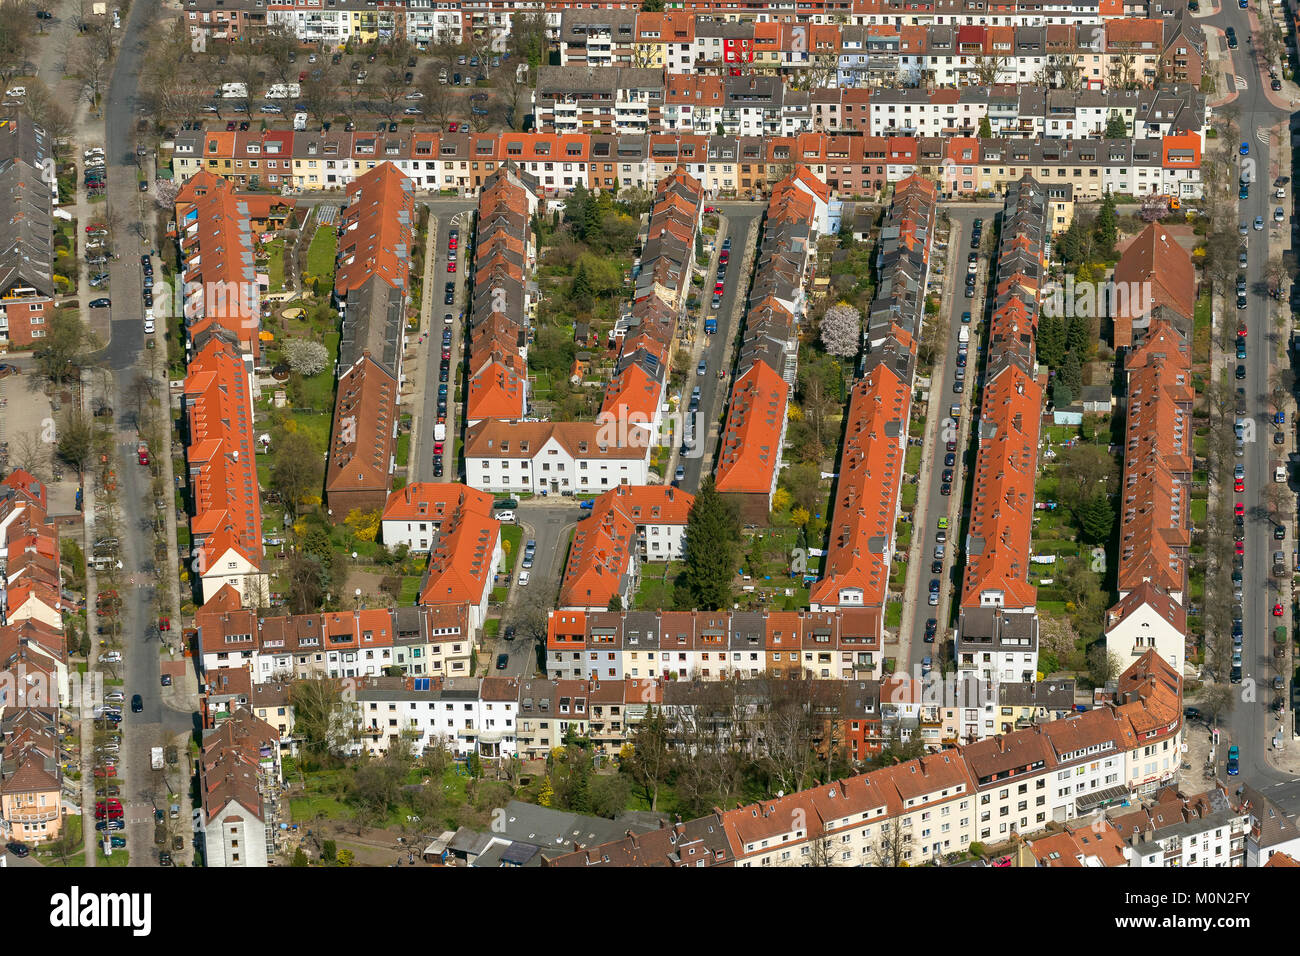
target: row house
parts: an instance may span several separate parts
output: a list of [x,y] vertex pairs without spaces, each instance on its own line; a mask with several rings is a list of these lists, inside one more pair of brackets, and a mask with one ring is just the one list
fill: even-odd
[[[772,113],[769,132],[741,133],[740,112],[724,124],[722,106],[676,103],[662,132],[561,134],[547,132],[358,134],[341,131],[292,133],[292,149],[288,185],[307,191],[342,189],[356,177],[382,163],[391,163],[421,191],[452,190],[471,197],[506,163],[535,178],[538,196],[567,196],[579,183],[590,189],[653,188],[681,168],[709,195],[766,196],[796,165],[804,166],[839,198],[872,198],[915,173],[940,183],[945,198],[971,198],[1004,191],[1027,172],[1054,190],[1068,188],[1078,202],[1099,202],[1106,194],[1142,196],[1154,193],[1192,199],[1202,195],[1203,96],[1139,91],[1114,94],[1119,108],[1103,107],[1077,103],[1048,113],[1045,99],[1028,102],[1024,116],[1016,92],[987,94],[991,137],[957,135],[871,136],[873,118],[889,124],[888,113],[870,109],[863,91],[845,90],[837,106],[821,92],[802,101],[797,114]],[[187,142],[226,143],[226,160],[210,159],[207,171],[243,186],[252,178],[238,168],[245,160],[228,158],[236,133],[179,134],[174,167],[180,180],[201,167],[181,155]],[[917,130],[962,129],[968,107],[986,94],[982,89],[959,90],[952,116],[930,110],[893,121],[917,124]],[[1068,136],[1070,130],[1088,134],[1113,113],[1125,119],[1136,138],[1111,139]],[[678,88],[684,99],[694,90],[713,96],[704,76]],[[719,125],[730,128],[724,136],[714,133]]]
[[860,367],[862,375],[851,388],[847,426],[832,517],[830,540],[821,576],[809,598],[814,609],[861,607],[883,609],[887,596],[903,470],[915,360],[915,342],[919,340],[923,318],[923,301],[937,201],[934,185],[914,176],[900,183],[882,224],[877,259],[878,288],[863,335],[865,350]]
[[560,16],[558,51],[561,65],[596,67],[632,65],[636,21],[640,11],[636,9],[618,9],[610,5],[599,8],[564,10]]
[[674,487],[658,485],[640,486],[621,485],[597,497],[591,510],[579,523],[569,551],[561,584],[559,603],[561,608],[597,611],[609,607],[616,596],[622,606],[630,606],[641,562],[680,560],[683,554],[688,517],[695,497]]
[[1156,271],[1138,270],[1132,264],[1115,270],[1117,288],[1122,275],[1144,275],[1136,285],[1147,302],[1119,314],[1140,316],[1136,330],[1143,338],[1125,357],[1127,414],[1120,510],[1120,541],[1118,579],[1119,600],[1106,614],[1107,651],[1122,660],[1154,648],[1172,667],[1181,668],[1186,662],[1186,600],[1191,540],[1190,501],[1194,452],[1190,442],[1195,397],[1190,364],[1190,301],[1194,293],[1194,278],[1186,252],[1160,232],[1154,246],[1138,237],[1135,259],[1156,251]]
[[247,204],[239,198],[230,179],[202,170],[182,186],[176,197],[176,223],[180,265],[179,287],[170,294],[181,301],[167,304],[171,307],[181,306],[184,319],[187,357],[191,359],[214,335],[235,344],[245,366],[245,376],[252,382],[252,367],[261,355],[259,285],[254,265],[255,245]]
[[241,608],[234,590],[228,588],[201,609],[195,620],[202,671],[206,676],[220,668],[244,668],[250,672],[253,686],[285,680],[381,676],[388,667],[399,667],[406,673],[417,676],[462,676],[468,674],[474,639],[467,605],[434,605],[396,609],[362,609],[350,613],[312,614],[258,618],[255,608]]
[[[1050,823],[1074,820],[1104,806],[1159,789],[1174,778],[1181,756],[1181,692],[1176,675],[1166,672],[1161,694],[1106,705],[1097,710],[921,758],[721,815],[735,827],[732,845],[739,865],[768,866],[846,865],[893,866],[936,860],[976,842],[987,843],[1043,831]],[[1152,761],[1166,769],[1155,774],[1165,782],[1142,789],[1127,786]],[[1152,654],[1125,673],[1136,681],[1162,665]],[[1153,720],[1162,722],[1158,733],[1138,734]],[[1152,748],[1159,760],[1148,761]]]
[[0,120],[0,342],[19,347],[31,346],[46,336],[53,318],[56,289],[54,273],[55,256],[53,226],[54,207],[57,202],[57,183],[51,193],[47,170],[54,170],[53,142],[43,129],[24,117]]
[[537,255],[531,225],[538,201],[534,182],[509,165],[493,173],[479,199],[470,299],[470,347],[467,354],[468,370],[465,416],[470,427],[486,420],[517,421],[525,418],[528,406],[526,356],[529,318],[534,297],[530,275]]
[[415,482],[389,494],[381,516],[381,540],[390,551],[404,545],[410,553],[428,553],[433,549],[442,526],[461,510],[466,509],[485,515],[490,515],[493,501],[492,496],[457,482]]
[[224,329],[214,329],[189,363],[183,385],[181,412],[189,489],[192,567],[201,604],[228,585],[248,603],[263,604],[269,594],[267,575],[263,567],[261,498],[256,466],[251,386],[243,352],[225,337]]
[[1108,820],[1131,850],[1130,866],[1148,868],[1173,867],[1244,867],[1246,863],[1246,844],[1250,829],[1250,810],[1247,801],[1231,794],[1221,782],[1212,789],[1189,798],[1172,786],[1160,790],[1151,803],[1128,812],[1112,811]]
[[638,429],[625,436],[611,436],[608,426],[594,422],[503,421],[487,419],[468,426],[465,439],[466,485],[492,493],[560,494],[566,491],[582,494],[602,493],[621,485],[644,485],[649,483],[649,460],[653,445]]
[[436,543],[430,552],[427,574],[422,585],[419,603],[423,605],[450,605],[467,607],[469,614],[469,627],[473,633],[483,626],[494,585],[504,560],[501,525],[490,513],[462,505],[440,526]]
[[43,702],[0,707],[0,816],[7,839],[33,845],[58,839],[63,831],[65,812],[63,804],[63,769],[58,760],[63,744],[57,702]]
[[646,133],[660,128],[665,95],[665,75],[662,69],[612,66],[602,68],[573,66],[543,67],[539,70],[537,84],[532,93],[532,103],[538,129],[561,134],[602,132],[609,133]]
[[804,310],[805,285],[813,276],[816,237],[828,231],[828,186],[800,164],[774,188],[764,221],[763,232],[749,292],[735,378],[730,393],[716,472],[716,490],[737,503],[742,519],[749,524],[766,524],[781,464],[789,399],[797,369],[797,332]]
[[396,466],[395,455],[407,309],[410,293],[410,262],[416,219],[413,184],[389,162],[361,175],[348,186],[348,203],[341,215],[333,297],[342,321],[336,400],[325,479],[325,502],[332,520],[340,523],[352,510],[379,511],[384,506]]
[[606,678],[713,681],[731,678],[784,677],[814,677],[820,679],[871,679],[879,675],[883,612],[876,608],[855,608],[826,612],[739,612],[589,611],[564,609],[549,614],[546,671],[553,679]]
[[987,350],[985,392],[976,429],[978,444],[971,509],[955,651],[959,669],[990,680],[1032,680],[1037,669],[1036,589],[1029,580],[1035,488],[1042,396],[1036,373],[1034,341],[1049,253],[1046,191],[1028,175],[1009,189],[1004,209],[998,258],[994,269],[996,286]]
[[[279,191],[294,184],[294,152],[296,143],[300,142],[304,154],[313,140],[308,137],[298,142],[296,132],[286,129],[227,130],[223,126],[210,129],[184,130],[173,137],[172,164],[177,180],[183,182],[201,171],[229,180],[238,189]],[[339,185],[352,177],[350,156],[347,162],[348,172],[344,178],[333,181],[329,185]],[[324,183],[323,178],[312,182]]]
[[238,41],[247,39],[265,31],[268,21],[267,3],[262,0],[185,0],[182,9],[186,24],[193,37],[208,40]]
[[460,758],[474,753],[483,758],[515,757],[519,700],[519,679],[454,677],[376,677],[360,682],[355,691],[355,709],[361,750],[377,756],[403,741],[417,755],[432,747],[440,747]]
[[267,0],[267,26],[288,28],[302,43],[319,44],[328,49],[341,49],[350,43],[368,44],[397,37],[398,5],[379,6],[358,0],[274,0]]
[[702,185],[680,167],[657,184],[645,229],[640,237],[640,254],[633,266],[633,297],[616,323],[610,345],[618,349],[618,358],[596,419],[614,430],[617,436],[635,435],[638,440],[656,441],[660,431],[666,388],[679,324],[684,317],[693,273],[703,211]]
[[247,709],[242,709],[204,736],[198,759],[198,781],[205,852],[203,861],[207,867],[230,868],[267,867],[275,854],[276,804],[282,778],[279,735],[273,726],[255,717]]

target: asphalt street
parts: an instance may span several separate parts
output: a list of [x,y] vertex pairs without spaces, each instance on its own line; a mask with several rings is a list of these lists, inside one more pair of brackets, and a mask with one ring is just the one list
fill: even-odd
[[[1270,525],[1265,521],[1248,521],[1245,536],[1243,688],[1255,685],[1255,695],[1240,694],[1233,711],[1221,721],[1240,750],[1240,779],[1263,789],[1281,783],[1276,799],[1300,801],[1300,782],[1270,766],[1265,755],[1279,722],[1271,712],[1271,633],[1274,620],[1270,607],[1279,599],[1275,581],[1269,576],[1269,555],[1273,549]],[[1263,492],[1272,479],[1270,379],[1271,357],[1276,341],[1270,318],[1270,304],[1264,290],[1269,251],[1266,233],[1251,229],[1247,275],[1248,288],[1246,380],[1233,385],[1244,386],[1249,417],[1255,421],[1259,441],[1246,444],[1244,459],[1246,492],[1233,500],[1243,501],[1249,514],[1267,511]],[[1272,231],[1273,179],[1280,173],[1272,169],[1274,143],[1260,132],[1287,120],[1287,112],[1274,106],[1266,96],[1252,47],[1249,12],[1225,1],[1220,13],[1201,21],[1207,25],[1222,28],[1232,25],[1242,42],[1236,51],[1227,51],[1232,60],[1234,73],[1248,82],[1233,104],[1239,111],[1239,127],[1256,165],[1256,179],[1248,199],[1240,201],[1239,221],[1251,224],[1258,215]],[[1223,494],[1231,488],[1224,475],[1218,482]],[[1221,321],[1236,321],[1242,314],[1221,316]],[[1221,763],[1226,760],[1226,747],[1216,755]]]
[[[686,373],[678,406],[687,416],[692,388],[698,385],[701,390],[700,409],[692,422],[696,440],[694,446],[683,458],[679,439],[664,481],[672,482],[677,464],[684,468],[682,487],[693,493],[698,491],[706,470],[712,471],[734,367],[735,348],[738,344],[757,246],[747,248],[745,244],[752,223],[763,215],[763,204],[746,202],[723,202],[718,206],[723,216],[710,259],[711,269],[706,275],[701,297],[704,306],[694,328],[694,345],[690,350],[692,359]],[[721,304],[716,311],[710,308],[719,254],[724,240],[729,237],[732,241]],[[704,335],[704,317],[717,315],[719,331],[713,335]],[[697,375],[697,367],[701,359],[706,362],[705,374]]]
[[[154,584],[159,578],[152,547],[152,529],[146,516],[154,513],[149,470],[135,463],[135,426],[129,415],[119,414],[115,420],[119,456],[118,485],[122,514],[121,559],[128,584],[123,593],[123,664],[118,666],[128,701],[136,693],[143,699],[140,714],[124,706],[122,759],[118,762],[127,822],[126,833],[132,866],[156,866],[157,854],[153,844],[153,810],[167,805],[168,795],[149,763],[149,748],[163,744],[167,735],[192,730],[194,715],[167,708],[162,702],[159,658],[160,642],[153,618]],[[154,213],[151,196],[138,192],[136,159],[131,143],[131,130],[138,116],[136,93],[148,29],[157,14],[158,0],[142,0],[132,5],[125,25],[104,108],[107,135],[108,195],[106,206],[117,221],[111,239],[117,258],[110,262],[112,311],[111,338],[101,356],[100,367],[108,370],[116,396],[112,404],[121,411],[143,360],[144,345],[141,253],[150,251]]]
[[[431,297],[430,326],[421,348],[425,350],[420,359],[424,364],[424,392],[416,426],[414,481],[459,481],[455,448],[461,429],[460,405],[453,400],[458,387],[464,397],[465,379],[463,359],[468,349],[468,289],[466,275],[468,269],[474,202],[466,200],[433,200],[425,203],[430,209],[430,240],[435,242],[435,262],[433,279],[425,287],[423,294]],[[434,443],[443,329],[452,330],[451,353],[448,380],[448,396],[442,477],[435,478],[433,472]],[[458,230],[457,272],[449,272],[448,235],[453,228]],[[445,305],[444,290],[448,281],[454,281],[456,299],[452,306]],[[450,326],[443,319],[448,312],[454,317]]]
[[[914,669],[926,656],[938,661],[945,649],[942,642],[950,632],[951,608],[960,596],[961,562],[960,517],[965,470],[972,462],[973,450],[959,443],[953,454],[953,466],[946,465],[947,442],[969,415],[969,395],[973,393],[980,363],[977,339],[983,340],[985,292],[989,281],[987,258],[981,260],[976,298],[964,298],[972,221],[983,217],[986,231],[994,227],[989,210],[948,206],[948,213],[952,224],[947,247],[932,252],[932,288],[943,293],[945,301],[938,319],[946,324],[945,346],[939,350],[930,385],[935,395],[930,406],[939,408],[937,427],[927,429],[921,440],[928,443],[923,458],[913,534],[920,544],[916,557],[919,567],[911,569],[913,614],[909,637],[909,666]],[[959,333],[963,327],[969,328],[972,335],[964,391],[955,394]],[[939,519],[948,518],[942,560],[935,557]],[[930,581],[940,580],[939,605],[929,605]],[[962,404],[961,420],[949,425],[949,411],[952,404]],[[924,641],[928,619],[937,621],[934,643]],[[944,472],[951,468],[950,494],[942,494]],[[941,560],[942,570],[936,574],[931,569],[935,560]],[[960,320],[966,311],[973,315],[968,325]],[[945,270],[941,276],[933,274],[939,267]]]

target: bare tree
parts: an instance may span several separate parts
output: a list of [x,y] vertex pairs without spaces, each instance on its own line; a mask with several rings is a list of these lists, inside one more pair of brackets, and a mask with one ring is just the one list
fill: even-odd
[[38,429],[30,429],[11,434],[9,441],[10,464],[15,468],[24,469],[43,482],[49,482],[51,475],[51,459],[52,447]]
[[261,69],[259,55],[250,47],[246,47],[238,52],[231,60],[233,81],[243,86],[244,90],[243,96],[236,99],[242,106],[242,111],[251,118],[258,94],[258,89],[263,74]]
[[10,0],[0,5],[0,81],[7,87],[14,78],[27,72],[26,67],[34,42],[33,32],[34,20],[32,6],[24,0]]
[[377,81],[375,89],[383,108],[379,111],[391,121],[397,112],[407,90],[403,72],[400,66],[388,66],[381,71]]
[[1003,73],[1007,71],[1010,60],[1005,55],[980,53],[973,58],[973,66],[979,85],[990,86],[1000,82]]
[[451,95],[447,85],[439,80],[436,67],[428,66],[420,76],[419,89],[423,96],[421,102],[426,117],[436,123],[439,129],[446,129],[451,113]]
[[340,74],[337,68],[330,64],[322,67],[320,77],[310,77],[301,84],[301,100],[307,108],[307,112],[321,124],[329,120],[333,115],[339,100],[339,80]]
[[513,69],[508,68],[498,71],[494,82],[498,101],[503,109],[507,125],[512,129],[521,129],[524,116],[530,111],[532,71],[527,62],[520,60],[514,62]]
[[287,83],[293,69],[293,58],[299,47],[299,41],[295,33],[286,23],[274,23],[267,25],[261,34],[260,41],[262,53],[269,58],[271,71],[281,83]]
[[465,54],[466,50],[457,33],[448,28],[440,30],[436,41],[430,45],[429,52],[434,59],[440,61],[445,67],[450,75],[459,64],[459,58]]
[[759,720],[762,743],[760,763],[777,789],[787,793],[805,789],[813,770],[813,754],[812,741],[816,730],[812,710],[813,680],[801,678],[781,678],[767,681],[768,697],[765,708]]
[[52,95],[42,80],[34,78],[26,83],[27,94],[23,101],[23,108],[34,124],[43,128],[54,146],[56,153],[60,150],[59,143],[71,134],[73,127],[67,112],[57,98]]

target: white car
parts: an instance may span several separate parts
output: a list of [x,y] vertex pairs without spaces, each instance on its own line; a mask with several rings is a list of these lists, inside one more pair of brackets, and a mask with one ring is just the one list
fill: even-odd
[[515,520],[515,515],[513,511],[499,511],[493,516],[499,521],[505,523],[513,523]]
[[144,321],[144,334],[154,334],[155,330],[155,324],[153,318],[147,316]]
[[282,114],[283,110],[280,106],[273,104],[263,104],[260,109],[261,112],[267,114]]
[[518,583],[521,586],[527,586],[530,579],[530,572],[522,569],[519,574]]
[[422,99],[424,96],[423,92],[418,91],[412,91],[405,95],[405,99],[410,100],[415,100]]
[[21,86],[14,86],[7,90],[5,95],[9,97],[24,97],[26,93],[25,87]]
[[120,703],[124,701],[124,694],[119,691],[112,691],[105,695],[105,701]]
[[100,663],[116,663],[122,661],[122,656],[120,652],[115,651],[111,651],[104,654],[101,654],[98,659]]

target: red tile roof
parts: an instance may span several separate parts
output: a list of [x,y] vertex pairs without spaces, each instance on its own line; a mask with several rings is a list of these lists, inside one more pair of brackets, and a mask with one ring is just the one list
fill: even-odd
[[830,526],[830,539],[821,580],[812,588],[811,603],[825,607],[852,604],[883,606],[888,586],[888,576],[894,542],[894,529],[905,451],[904,442],[910,406],[911,386],[887,366],[877,365],[852,388],[837,489]]
[[716,482],[717,491],[725,493],[753,493],[770,494],[775,486],[776,469],[780,456],[789,392],[786,382],[767,363],[756,362],[733,385],[726,424],[722,437]]

